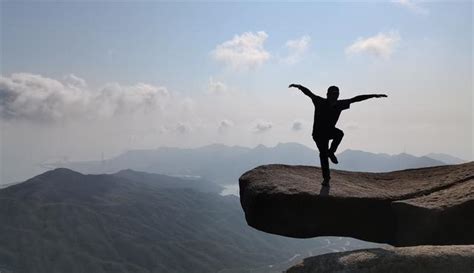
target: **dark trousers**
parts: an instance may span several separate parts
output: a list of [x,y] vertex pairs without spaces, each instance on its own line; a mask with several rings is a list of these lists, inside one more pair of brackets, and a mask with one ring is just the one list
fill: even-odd
[[[325,180],[330,180],[330,174],[328,157],[329,153],[335,153],[339,144],[340,144],[344,135],[343,131],[337,128],[333,128],[328,130],[322,130],[318,131],[313,135],[313,139],[316,143],[319,150],[319,154],[321,165],[322,173]],[[333,139],[332,140],[331,144],[329,148],[329,140]]]

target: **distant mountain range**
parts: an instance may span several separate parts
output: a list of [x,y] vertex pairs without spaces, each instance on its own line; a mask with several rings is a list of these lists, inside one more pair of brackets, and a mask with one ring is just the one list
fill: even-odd
[[[55,167],[66,167],[80,172],[93,174],[104,173],[114,173],[120,170],[128,168],[141,171],[186,177],[200,177],[221,184],[235,184],[243,172],[263,164],[277,163],[299,165],[314,165],[319,166],[319,159],[316,151],[300,144],[294,143],[281,143],[273,147],[267,147],[263,145],[259,145],[254,148],[216,144],[190,149],[164,147],[153,150],[134,150],[126,152],[114,158],[102,161],[75,162],[55,165]],[[462,163],[462,160],[443,154],[432,154],[434,158],[427,156],[419,157],[403,153],[398,155],[378,154],[352,150],[346,150],[338,155],[340,164],[331,166],[334,168],[353,171],[376,172],[382,172],[413,168]]]
[[219,196],[220,186],[201,179],[192,180],[127,170],[108,175],[86,175],[63,168],[47,172],[26,181],[0,190],[0,272],[5,273],[61,273],[92,272],[97,273],[140,272],[280,272],[306,256],[373,246],[375,245],[351,239],[323,237],[319,239],[298,240],[263,233],[247,226],[238,198],[234,196]]
[[367,172],[384,172],[407,169],[414,168],[430,167],[432,166],[447,165],[446,163],[426,156],[419,157],[404,153],[396,155],[391,155],[380,153],[376,154],[372,153],[354,150],[346,150],[337,156],[340,163],[337,165],[333,165],[334,168],[345,170]]
[[450,155],[439,153],[430,153],[425,156],[427,157],[444,162],[447,164],[458,164],[465,163],[466,161],[462,159]]

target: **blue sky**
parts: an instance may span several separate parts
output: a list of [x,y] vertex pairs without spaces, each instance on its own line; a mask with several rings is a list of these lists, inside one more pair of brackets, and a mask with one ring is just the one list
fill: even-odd
[[[413,58],[423,53],[427,55],[456,54],[453,58],[465,56],[471,52],[472,10],[470,2],[452,4],[434,3],[419,3],[429,14],[421,14],[401,5],[389,2],[345,3],[306,3],[302,4],[282,3],[277,4],[255,3],[236,4],[194,3],[99,3],[95,2],[53,3],[3,2],[2,26],[3,43],[3,73],[8,74],[20,71],[36,73],[55,78],[61,77],[67,73],[74,73],[96,84],[113,81],[125,83],[144,82],[163,85],[189,92],[199,91],[195,88],[207,81],[210,75],[222,74],[222,65],[210,58],[210,52],[219,44],[238,34],[249,31],[265,31],[269,36],[265,43],[265,49],[274,54],[285,54],[284,42],[306,35],[311,37],[312,54],[306,57],[304,63],[290,67],[269,65],[244,76],[268,82],[276,74],[286,79],[317,77],[317,71],[333,72],[356,69],[374,61],[369,58],[348,61],[343,50],[358,38],[372,36],[380,32],[398,31],[402,38],[401,47],[407,47],[403,52],[396,52],[395,58]],[[426,39],[431,39],[437,44],[426,45]]]
[[[323,97],[328,86],[339,85],[342,99],[363,93],[387,93],[388,99],[367,101],[356,105],[342,115],[338,126],[347,133],[340,147],[395,154],[405,151],[417,155],[438,151],[473,160],[472,31],[473,4],[469,1],[443,2],[420,2],[409,0],[394,1],[289,3],[235,3],[85,2],[57,2],[1,1],[0,122],[2,130],[3,180],[40,171],[30,166],[67,157],[71,160],[95,159],[102,154],[113,156],[130,149],[148,149],[164,146],[194,147],[214,143],[249,146],[260,144],[272,146],[280,142],[297,142],[315,148],[310,135],[313,111],[312,103],[296,90],[286,88],[291,83],[302,83]],[[17,162],[27,162],[28,170],[16,169]]]

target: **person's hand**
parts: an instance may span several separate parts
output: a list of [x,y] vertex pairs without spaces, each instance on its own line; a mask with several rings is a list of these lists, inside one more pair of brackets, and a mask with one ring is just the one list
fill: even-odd
[[378,94],[377,93],[376,98],[387,97],[387,95],[383,94]]
[[298,88],[298,85],[296,84],[291,84],[290,83],[289,88],[293,87]]

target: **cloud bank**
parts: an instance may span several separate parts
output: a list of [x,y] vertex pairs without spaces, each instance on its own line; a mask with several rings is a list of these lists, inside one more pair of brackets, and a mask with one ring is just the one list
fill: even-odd
[[156,135],[181,136],[198,133],[211,135],[215,133],[224,136],[234,129],[244,134],[250,134],[267,132],[274,127],[272,123],[263,119],[255,120],[255,114],[262,112],[267,113],[269,109],[263,109],[259,102],[248,104],[249,100],[255,102],[255,98],[238,92],[231,92],[226,84],[211,77],[206,90],[191,97],[175,92],[171,92],[165,87],[142,83],[130,85],[124,85],[117,83],[107,83],[98,88],[89,87],[85,80],[73,74],[68,75],[59,80],[29,73],[16,73],[9,76],[0,76],[0,121],[6,121],[14,126],[19,120],[42,126],[47,124],[52,125],[44,128],[52,128],[66,124],[72,127],[76,124],[100,126],[104,124],[114,130],[134,132],[139,135],[151,134]]
[[96,90],[87,87],[87,83],[82,79],[72,74],[67,76],[61,81],[29,73],[16,73],[9,76],[0,76],[0,117],[4,119],[18,119],[40,121],[46,122],[78,117],[87,118],[105,118],[113,116],[151,110],[159,108],[169,95],[168,89],[163,87],[140,83],[131,86],[121,85],[117,83],[109,83]]

